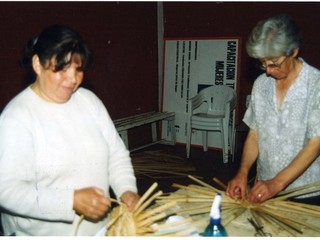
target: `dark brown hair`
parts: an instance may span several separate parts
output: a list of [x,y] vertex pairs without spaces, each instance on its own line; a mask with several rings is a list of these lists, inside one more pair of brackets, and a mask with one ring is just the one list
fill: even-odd
[[75,54],[79,54],[81,59],[81,69],[84,69],[88,66],[92,64],[92,54],[80,35],[80,34],[69,27],[62,25],[52,25],[45,29],[39,36],[32,39],[28,41],[24,50],[24,54],[22,58],[21,63],[23,67],[31,67],[32,63],[32,57],[37,54],[39,58],[42,66],[47,66],[48,63],[51,64],[53,59],[55,60],[53,67],[54,71],[59,71],[63,69],[69,63],[70,59],[66,57],[71,53],[71,56]]

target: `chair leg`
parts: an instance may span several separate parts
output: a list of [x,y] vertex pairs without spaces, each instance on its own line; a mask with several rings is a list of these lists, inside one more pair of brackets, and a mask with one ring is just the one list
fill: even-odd
[[228,143],[230,147],[229,148],[230,155],[233,157],[233,147],[234,149],[233,142],[233,137],[232,126],[229,125],[228,128]]
[[206,131],[202,131],[202,136],[203,150],[204,151],[206,152],[208,149],[208,132]]
[[186,144],[186,157],[188,160],[190,156],[190,152],[191,138],[192,131],[191,127],[188,126],[187,129]]
[[232,156],[232,162],[234,162],[235,146],[235,134],[236,132],[234,127],[230,126],[229,129],[229,139],[230,149],[230,153]]
[[228,138],[229,140],[228,131],[229,133],[228,128],[228,126],[223,125],[223,127],[221,135],[223,136],[222,143],[223,161],[224,163],[228,163]]
[[157,126],[156,122],[154,122],[151,124],[152,134],[152,141],[155,142],[157,141]]
[[169,121],[168,122],[170,123],[171,137],[171,141],[172,145],[175,145],[176,144],[176,140],[175,125],[175,118],[174,118]]

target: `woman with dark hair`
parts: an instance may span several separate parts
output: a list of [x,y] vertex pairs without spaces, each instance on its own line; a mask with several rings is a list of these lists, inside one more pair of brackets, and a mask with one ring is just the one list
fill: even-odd
[[[320,180],[320,71],[306,63],[303,59],[298,57],[302,39],[299,28],[290,16],[284,14],[275,16],[260,22],[255,26],[250,35],[246,45],[248,54],[252,57],[260,61],[260,68],[266,72],[256,79],[252,90],[251,101],[243,119],[250,129],[244,145],[240,168],[237,174],[228,184],[227,194],[233,198],[246,198],[248,172],[257,159],[257,182],[250,190],[248,198],[251,202],[262,202],[273,197],[284,189],[290,189]],[[295,200],[320,205],[320,192],[298,196]]]
[[29,86],[9,102],[0,117],[0,206],[2,210],[2,223],[5,235],[15,234],[19,236],[27,235],[50,236],[56,235],[65,236],[73,235],[77,225],[83,215],[78,231],[78,235],[93,235],[106,226],[107,218],[111,203],[109,191],[110,186],[118,198],[132,210],[139,198],[137,191],[136,181],[129,153],[121,139],[104,105],[91,91],[80,87],[84,77],[84,69],[91,64],[91,53],[79,34],[66,26],[55,25],[45,29],[42,33],[27,44],[22,62],[25,67],[32,67],[36,77],[35,82]]

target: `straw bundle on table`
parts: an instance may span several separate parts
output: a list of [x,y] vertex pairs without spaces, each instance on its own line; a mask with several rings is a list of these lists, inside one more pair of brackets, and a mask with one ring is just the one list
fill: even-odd
[[[160,178],[185,177],[189,174],[195,174],[196,170],[191,164],[187,164],[184,159],[180,157],[162,150],[155,151],[146,151],[139,153],[132,154],[131,159],[132,157],[132,162],[135,174],[138,178],[145,176],[150,177],[155,179]],[[182,169],[181,166],[182,162],[184,164]]]
[[[127,208],[125,204],[118,202],[119,205],[113,208],[110,214],[109,222],[106,228],[106,236],[147,236],[153,234],[160,229],[166,227],[165,223],[161,224],[157,224],[155,227],[151,226],[155,223],[164,219],[170,214],[171,214],[175,211],[171,209],[176,205],[176,201],[169,201],[164,204],[154,207],[150,206],[154,201],[158,197],[162,195],[162,191],[158,191],[150,197],[151,193],[154,191],[158,184],[154,183],[145,193],[139,200],[135,207],[134,211],[130,212]],[[179,232],[167,232],[162,235],[179,235]],[[175,224],[184,224],[187,222],[183,221]]]
[[[181,210],[177,211],[177,214],[188,214],[192,216],[206,213],[209,216],[212,201],[214,197],[218,192],[222,194],[222,222],[225,226],[246,212],[250,214],[252,219],[260,225],[266,225],[275,232],[283,230],[293,236],[298,236],[303,233],[307,228],[320,233],[320,228],[319,224],[310,223],[314,220],[319,223],[320,219],[320,206],[317,206],[289,201],[288,198],[299,196],[303,194],[320,191],[320,182],[318,182],[294,189],[281,192],[275,197],[260,204],[253,204],[245,200],[235,200],[229,197],[225,194],[225,190],[220,190],[209,185],[196,178],[188,176],[193,180],[199,184],[186,186],[174,183],[173,186],[180,189],[179,191],[170,194],[166,196],[160,196],[156,202],[160,204],[169,201],[176,201],[181,206]],[[199,223],[203,225],[209,219],[205,218],[202,218]],[[220,181],[220,184],[224,189],[225,187]],[[215,178],[214,180],[219,183]]]

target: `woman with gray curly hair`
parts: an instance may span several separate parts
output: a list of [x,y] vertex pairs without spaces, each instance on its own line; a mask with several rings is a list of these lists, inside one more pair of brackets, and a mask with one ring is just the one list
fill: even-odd
[[[306,63],[303,59],[298,56],[302,41],[300,30],[292,18],[285,14],[281,14],[259,22],[252,31],[248,39],[246,46],[249,56],[259,60],[259,68],[265,72],[258,77],[253,86],[251,100],[243,120],[249,127],[249,132],[245,142],[240,167],[237,174],[228,184],[227,193],[231,198],[243,198],[247,197],[250,202],[263,202],[278,194],[282,190],[297,187],[320,180],[320,81],[320,71]],[[257,160],[257,181],[251,189],[249,195],[246,197],[248,172]],[[297,197],[292,200],[320,205],[320,197],[318,192]]]

